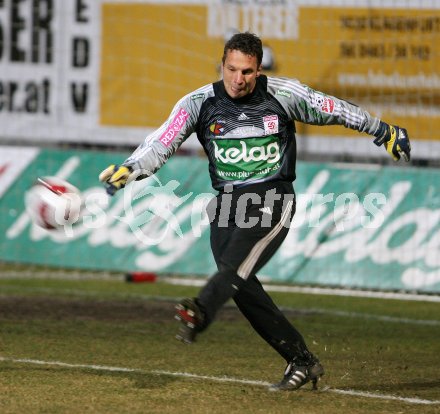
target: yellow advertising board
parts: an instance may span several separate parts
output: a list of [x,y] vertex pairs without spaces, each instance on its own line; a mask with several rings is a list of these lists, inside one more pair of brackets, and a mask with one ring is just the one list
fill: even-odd
[[[440,9],[394,8],[385,1],[383,6],[375,8],[368,7],[368,1],[351,2],[350,8],[339,2],[319,2],[319,6],[305,2],[282,1],[264,2],[252,0],[237,2],[219,1],[162,3],[103,3],[102,8],[102,36],[100,82],[100,121],[102,125],[119,126],[155,127],[161,124],[179,98],[191,91],[219,78],[219,66],[225,38],[234,30],[249,30],[259,34],[274,57],[274,66],[265,73],[269,75],[293,77],[314,88],[350,101],[361,106],[387,121],[406,127],[414,139],[440,140],[440,25]],[[353,135],[352,131],[337,127],[322,128],[297,124],[298,132],[319,135]]]

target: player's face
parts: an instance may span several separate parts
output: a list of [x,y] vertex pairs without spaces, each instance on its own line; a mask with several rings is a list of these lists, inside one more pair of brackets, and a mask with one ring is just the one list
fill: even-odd
[[243,53],[237,50],[229,50],[226,55],[226,59],[223,65],[223,80],[226,91],[230,97],[235,99],[243,97],[252,92],[256,84],[256,78],[260,75],[261,67],[258,67],[257,58]]

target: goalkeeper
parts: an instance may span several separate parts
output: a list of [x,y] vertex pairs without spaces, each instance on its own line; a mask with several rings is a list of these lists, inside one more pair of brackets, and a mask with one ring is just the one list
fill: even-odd
[[154,132],[147,136],[131,156],[120,165],[111,165],[100,174],[100,180],[105,182],[109,195],[124,187],[131,175],[140,178],[154,174],[192,133],[196,133],[209,161],[209,172],[213,188],[219,192],[208,207],[211,224],[211,247],[218,269],[201,290],[198,297],[185,299],[176,308],[176,317],[181,321],[177,339],[189,344],[212,323],[218,310],[231,298],[259,335],[285,359],[287,366],[281,381],[273,386],[273,390],[294,390],[311,381],[315,385],[324,372],[321,363],[309,350],[302,336],[277,307],[263,288],[256,275],[275,253],[286,236],[295,210],[294,182],[296,157],[295,122],[319,125],[339,125],[373,136],[375,145],[383,146],[394,160],[410,161],[410,143],[406,130],[386,123],[351,103],[312,89],[294,79],[267,77],[260,72],[263,53],[261,40],[251,32],[235,34],[226,42],[222,59],[222,80],[204,86],[188,94],[178,101],[167,120]]

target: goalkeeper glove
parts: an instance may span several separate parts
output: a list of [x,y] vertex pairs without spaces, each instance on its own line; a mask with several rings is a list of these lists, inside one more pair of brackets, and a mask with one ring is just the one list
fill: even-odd
[[113,165],[111,165],[100,173],[99,178],[100,181],[106,183],[106,191],[109,195],[113,195],[120,189],[124,188],[132,171],[132,167]]
[[397,126],[389,125],[384,122],[380,121],[379,127],[375,134],[374,134],[376,138],[373,142],[378,146],[384,144],[386,151],[390,154],[394,161],[398,161],[402,157],[407,163],[410,159],[410,155],[411,147],[408,135],[406,129]]

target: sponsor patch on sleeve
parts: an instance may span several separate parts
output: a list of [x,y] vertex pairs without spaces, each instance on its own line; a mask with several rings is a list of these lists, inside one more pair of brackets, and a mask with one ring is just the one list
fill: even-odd
[[291,92],[287,91],[289,90],[282,89],[278,89],[276,92],[276,95],[282,96],[286,98],[291,98]]
[[192,101],[204,98],[205,95],[202,93],[198,93],[200,94],[196,94],[191,96],[191,100],[194,100]]
[[334,100],[329,97],[322,94],[316,92],[312,92],[311,97],[311,102],[312,106],[322,112],[328,113],[329,114],[333,114],[335,108],[335,104]]
[[168,148],[174,140],[185,124],[187,119],[188,119],[189,115],[185,109],[180,108],[174,118],[160,138],[160,141]]
[[312,105],[315,108],[322,112],[324,112],[328,114],[332,114],[334,112],[335,108],[335,101],[327,96],[321,94],[316,92],[314,92],[311,97]]

